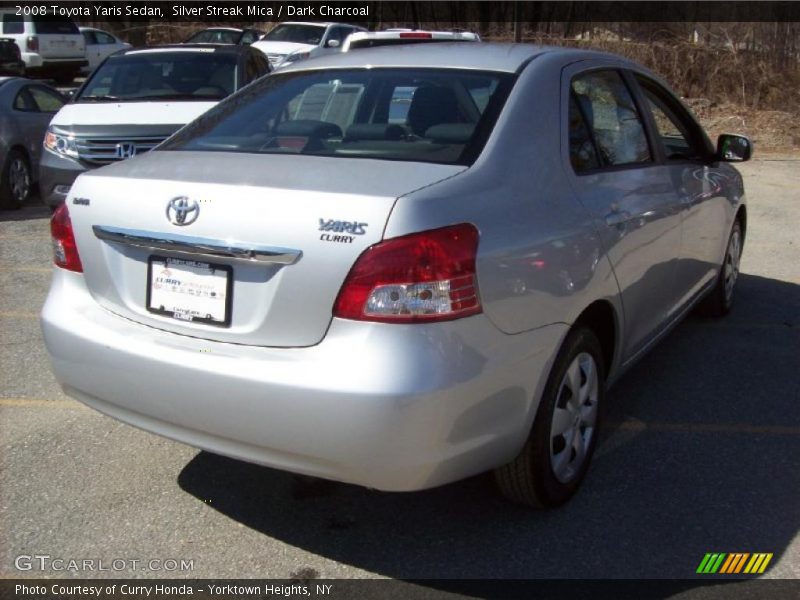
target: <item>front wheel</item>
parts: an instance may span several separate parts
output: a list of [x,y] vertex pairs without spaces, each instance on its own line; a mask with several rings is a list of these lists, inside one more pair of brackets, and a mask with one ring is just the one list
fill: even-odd
[[514,502],[538,508],[547,508],[561,505],[573,496],[584,478],[596,445],[601,408],[605,393],[605,371],[600,343],[593,331],[584,327],[577,327],[569,333],[556,359],[546,385],[530,435],[521,453],[510,463],[495,470],[496,481],[502,493]]
[[742,228],[738,218],[734,223],[729,239],[724,259],[718,275],[716,283],[713,289],[698,305],[698,312],[704,316],[721,317],[729,313],[733,305],[735,288],[739,274],[739,268],[743,244]]

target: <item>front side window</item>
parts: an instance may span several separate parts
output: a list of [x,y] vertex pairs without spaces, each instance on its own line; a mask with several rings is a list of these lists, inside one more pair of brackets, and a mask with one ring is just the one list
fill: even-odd
[[572,92],[591,131],[599,153],[602,166],[616,166],[651,162],[652,158],[641,116],[625,83],[620,74],[613,70],[600,70],[587,73],[575,77],[572,82]]
[[662,147],[667,160],[696,159],[702,158],[707,152],[702,134],[696,124],[692,123],[690,118],[684,114],[676,100],[667,92],[656,83],[640,75],[636,76],[654,120],[658,134],[658,140]]
[[[274,75],[261,80],[242,93],[219,105],[175,136],[162,148],[166,150],[227,151],[263,154],[291,154],[433,162],[451,164],[469,164],[480,151],[513,82],[513,75],[486,72],[434,69],[378,69],[374,68],[299,72]],[[473,90],[492,91],[488,102],[475,102]]]
[[237,78],[237,63],[235,55],[201,51],[193,52],[144,52],[110,57],[90,78],[75,102],[120,101],[203,100],[224,98],[235,90]]

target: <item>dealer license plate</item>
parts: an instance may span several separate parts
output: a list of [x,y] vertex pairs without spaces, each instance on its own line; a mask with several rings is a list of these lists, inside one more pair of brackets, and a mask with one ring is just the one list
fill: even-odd
[[232,279],[232,268],[228,266],[174,258],[150,256],[148,267],[147,309],[151,312],[171,317],[178,320],[203,323],[220,326],[230,326]]

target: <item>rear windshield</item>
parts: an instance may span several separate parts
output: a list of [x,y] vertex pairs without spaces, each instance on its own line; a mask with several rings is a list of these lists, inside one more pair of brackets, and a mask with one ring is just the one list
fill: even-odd
[[264,36],[263,40],[268,41],[274,41],[299,43],[313,45],[318,45],[321,41],[326,29],[324,26],[283,24],[276,27]]
[[79,30],[75,23],[68,19],[60,19],[54,16],[34,16],[32,19],[35,33],[40,34],[80,34]]
[[197,33],[190,37],[186,43],[208,43],[231,44],[237,44],[243,33],[239,31],[223,30],[205,30]]
[[308,71],[272,75],[255,83],[239,94],[222,103],[185,128],[160,148],[166,150],[221,151],[266,154],[290,154],[431,162],[450,164],[471,164],[482,148],[513,82],[513,75],[465,70],[371,68],[367,69]]
[[235,91],[237,78],[236,55],[217,53],[213,51],[144,52],[111,57],[96,70],[77,96],[75,102],[187,100],[217,100],[225,97]]

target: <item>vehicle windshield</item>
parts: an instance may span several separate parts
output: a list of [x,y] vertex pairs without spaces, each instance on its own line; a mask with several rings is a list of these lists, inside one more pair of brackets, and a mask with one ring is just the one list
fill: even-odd
[[161,150],[240,152],[262,154],[289,154],[431,162],[450,164],[471,164],[483,147],[513,83],[513,75],[469,70],[371,68],[296,72],[272,75],[259,81],[216,107],[178,133]]
[[313,45],[319,45],[326,29],[324,26],[289,24],[283,24],[277,26],[262,38],[262,41],[274,41],[299,43]]
[[237,78],[237,63],[235,55],[218,53],[213,51],[140,52],[111,57],[98,68],[80,92],[74,102],[81,102],[167,100],[219,100],[235,91]]
[[79,30],[74,22],[66,18],[60,18],[52,16],[33,16],[32,18],[34,29],[37,34],[80,34]]
[[242,31],[237,31],[217,29],[210,29],[208,30],[200,31],[189,38],[185,43],[207,43],[230,44],[237,44],[242,34]]

